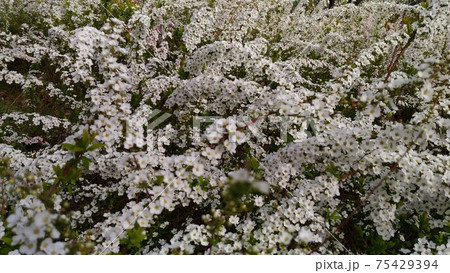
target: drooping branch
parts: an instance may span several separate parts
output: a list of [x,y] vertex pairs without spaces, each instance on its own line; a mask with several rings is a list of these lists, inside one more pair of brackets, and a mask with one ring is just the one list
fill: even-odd
[[415,38],[416,34],[417,31],[415,29],[409,38],[406,44],[401,48],[399,53],[397,55],[396,53],[398,49],[396,48],[394,51],[393,55],[393,59],[391,59],[390,63],[387,69],[387,73],[385,79],[384,78],[384,83],[387,83],[389,80],[391,74],[395,69],[399,61]]

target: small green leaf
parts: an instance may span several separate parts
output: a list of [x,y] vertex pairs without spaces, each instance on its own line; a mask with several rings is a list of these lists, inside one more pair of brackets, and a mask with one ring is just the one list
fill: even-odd
[[251,157],[250,161],[250,165],[251,169],[255,172],[258,172],[259,170],[259,164],[258,160],[254,157]]
[[1,239],[1,240],[7,244],[7,245],[11,245],[12,241],[12,238],[8,237],[7,238],[6,236]]
[[64,143],[60,145],[67,150],[75,152],[82,152],[85,150],[82,148],[69,143]]
[[159,186],[160,185],[163,183],[164,177],[165,176],[158,176],[157,176],[155,181],[154,179],[154,184]]
[[73,150],[76,146],[72,144],[68,143],[65,143],[61,144],[62,147],[68,150]]
[[89,168],[89,165],[91,161],[92,160],[88,158],[83,156],[81,159],[82,163],[84,168],[87,169]]
[[147,237],[143,228],[134,228],[136,229],[128,230],[127,232],[129,237],[129,241],[131,245],[137,247],[138,249],[141,245],[141,242],[147,238],[145,237]]
[[87,151],[93,151],[97,149],[99,149],[105,146],[105,144],[101,143],[95,143],[91,145],[87,148],[86,152]]
[[83,130],[82,136],[80,140],[79,139],[80,145],[81,147],[86,148],[87,148],[87,147],[90,143],[90,136],[87,130]]

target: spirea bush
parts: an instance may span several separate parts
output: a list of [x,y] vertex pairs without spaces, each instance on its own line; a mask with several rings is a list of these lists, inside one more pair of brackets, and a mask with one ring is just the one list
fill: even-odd
[[276,0],[180,0],[176,1],[86,0],[0,0],[0,188],[0,254],[406,254],[448,254],[450,249],[450,94],[449,1],[340,1]]

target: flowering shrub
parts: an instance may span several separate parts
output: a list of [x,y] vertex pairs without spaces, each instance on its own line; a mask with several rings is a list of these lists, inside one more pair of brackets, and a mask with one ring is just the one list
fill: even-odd
[[52,1],[0,0],[0,141],[1,208],[0,213],[0,254],[11,254],[309,254],[357,254],[448,254],[450,249],[450,92],[449,1],[435,0],[409,4],[404,1],[357,1],[356,5],[348,2],[273,0],[188,0],[172,1],[90,0]]

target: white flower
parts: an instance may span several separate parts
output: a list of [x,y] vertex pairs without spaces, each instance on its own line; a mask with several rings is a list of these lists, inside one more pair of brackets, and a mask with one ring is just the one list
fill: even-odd
[[279,241],[284,244],[287,245],[291,242],[292,238],[292,235],[290,233],[286,232],[282,232],[279,237]]
[[23,211],[20,207],[16,209],[14,213],[8,216],[6,220],[7,224],[7,227],[10,228],[17,225],[20,222],[25,220],[25,218],[23,214]]
[[377,106],[373,105],[369,105],[366,110],[366,113],[371,116],[375,117],[375,118],[380,116],[381,114],[381,109]]
[[218,163],[218,158],[219,160],[222,156],[222,148],[218,146],[214,149],[210,148],[211,147],[206,147],[205,150],[203,150],[201,154],[210,160],[210,163],[214,165]]
[[229,221],[231,224],[236,225],[239,221],[239,217],[232,215],[234,216],[230,216]]
[[220,135],[217,131],[213,131],[211,132],[207,135],[207,137],[209,142],[213,144],[218,143],[220,140],[222,136],[223,135]]
[[34,241],[40,238],[44,237],[45,231],[43,227],[38,226],[35,224],[31,224],[31,225],[25,228],[24,231],[25,236],[27,237],[29,241]]
[[269,193],[270,187],[270,186],[267,182],[263,181],[257,181],[252,183],[253,188],[260,192],[265,194]]
[[155,201],[153,202],[149,205],[150,211],[151,213],[156,215],[160,214],[163,210],[164,207],[163,206],[158,203],[160,202]]
[[203,151],[202,150],[202,155],[209,159],[213,159],[215,155],[215,150],[209,147],[205,147],[207,148]]
[[138,159],[137,160],[139,164],[140,168],[142,168],[142,169],[146,167],[148,165],[148,161],[146,156],[140,156],[136,158]]
[[425,102],[427,102],[431,101],[433,97],[434,91],[432,87],[431,83],[428,79],[424,84],[421,90],[420,94],[421,98],[423,98]]
[[135,140],[135,142],[136,146],[141,148],[142,147],[145,145],[145,140],[143,138],[139,137],[138,136]]
[[138,225],[141,227],[150,227],[150,223],[149,223],[148,219],[143,218],[139,218],[137,221]]
[[5,229],[3,225],[3,223],[0,219],[0,240],[5,234]]
[[40,250],[44,251],[45,253],[50,254],[51,248],[51,247],[53,244],[53,242],[51,238],[47,238],[43,240],[40,245]]
[[312,242],[314,239],[314,235],[309,229],[302,227],[299,232],[298,237],[299,240],[306,243]]
[[224,143],[224,147],[227,148],[225,149],[231,153],[235,153],[236,152],[237,144],[233,141],[230,142],[229,140],[225,140]]
[[257,207],[259,207],[263,206],[264,202],[263,203],[263,198],[261,196],[257,196],[256,198],[255,196],[254,202]]
[[235,139],[237,144],[241,144],[245,142],[246,140],[246,136],[243,132],[239,131],[236,131]]
[[282,115],[286,115],[290,114],[291,110],[291,106],[286,104],[283,104],[280,108],[279,113]]
[[35,253],[36,251],[36,242],[32,241],[34,242],[29,242],[22,245],[21,245],[19,249],[20,253],[30,255]]
[[182,179],[186,179],[188,175],[185,169],[181,169],[179,170],[178,170],[175,172],[177,176],[178,177]]
[[60,233],[56,228],[52,228],[50,235],[50,237],[54,239],[58,239],[59,238],[61,234]]
[[166,196],[162,196],[161,198],[160,196],[160,203],[164,208],[169,209],[171,208],[172,204],[172,199]]
[[227,123],[226,129],[227,129],[229,133],[235,133],[237,128],[236,123],[234,120],[230,120],[229,123],[228,125]]
[[193,166],[193,167],[192,171],[194,175],[198,176],[202,176],[204,173],[204,166],[202,164],[196,163]]
[[53,243],[51,239],[49,238],[47,238],[41,242],[40,249],[49,255],[62,255],[66,254],[66,247],[64,243],[63,242],[59,242]]
[[37,225],[35,226],[42,227],[48,225],[51,221],[53,217],[46,211],[38,213],[37,213],[35,217],[34,218],[34,223]]
[[246,169],[239,169],[239,170],[232,172],[229,174],[232,178],[233,180],[241,182],[250,182],[254,179]]

